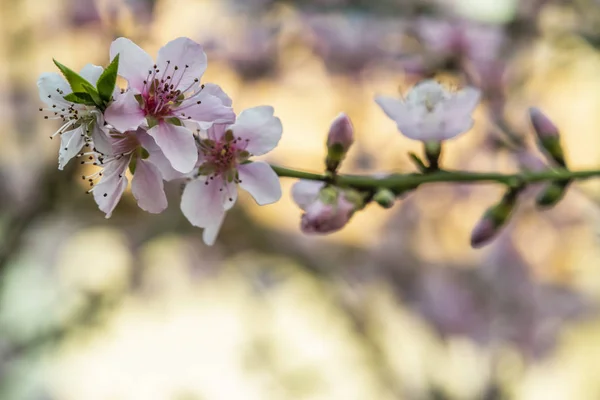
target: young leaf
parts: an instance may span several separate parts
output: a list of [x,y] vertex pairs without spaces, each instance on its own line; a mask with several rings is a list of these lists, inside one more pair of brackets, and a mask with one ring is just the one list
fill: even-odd
[[65,96],[64,97],[65,100],[74,103],[88,105],[95,105],[95,103],[93,99],[88,93],[82,92],[75,92],[69,94]]
[[98,107],[103,107],[104,103],[100,97],[100,96],[96,89],[90,84],[86,82],[82,83],[83,89],[90,95],[94,102]]
[[116,83],[117,74],[119,62],[119,54],[117,54],[111,62],[103,72],[99,78],[97,82],[97,90],[101,99],[105,102],[109,102],[111,100],[112,96]]
[[60,70],[70,85],[73,92],[84,92],[83,84],[89,84],[89,82],[74,71],[53,59],[54,63]]

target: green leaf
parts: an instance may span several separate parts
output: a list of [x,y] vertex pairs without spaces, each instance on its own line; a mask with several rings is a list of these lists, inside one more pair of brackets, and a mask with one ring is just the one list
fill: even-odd
[[57,61],[53,59],[54,63],[59,69],[62,73],[68,82],[73,92],[84,92],[85,90],[83,84],[89,84],[89,82],[77,73]]
[[100,96],[96,89],[90,84],[86,82],[82,84],[82,85],[84,89],[91,97],[96,105],[100,107],[103,107],[104,103],[100,97]]
[[65,96],[64,97],[65,100],[74,103],[88,105],[95,105],[95,103],[93,99],[88,93],[82,92],[75,92],[69,94]]
[[103,72],[99,78],[97,82],[97,90],[101,99],[106,103],[110,101],[116,84],[117,74],[119,62],[119,54],[117,54],[111,62]]

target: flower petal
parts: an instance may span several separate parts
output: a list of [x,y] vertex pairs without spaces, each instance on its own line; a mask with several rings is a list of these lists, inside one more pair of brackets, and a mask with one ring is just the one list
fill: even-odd
[[273,116],[274,111],[272,106],[260,106],[248,109],[241,112],[236,121],[230,128],[233,130],[235,136],[247,141],[248,143],[246,150],[255,155],[261,155],[266,153],[275,148],[282,136],[282,125],[280,119]]
[[171,76],[173,82],[177,85],[174,89],[184,90],[194,83],[195,79],[199,80],[205,71],[207,66],[207,57],[201,45],[188,38],[180,37],[169,42],[159,50],[157,60],[157,65],[163,76]]
[[376,96],[375,101],[382,109],[387,116],[396,122],[398,130],[406,137],[416,140],[422,140],[421,124],[423,115],[422,109],[412,109],[404,102],[400,99],[384,96]]
[[135,93],[131,91],[126,91],[126,92],[117,96],[114,102],[111,103],[105,112],[105,117],[106,121],[119,131],[123,132],[136,129],[145,122],[145,116],[143,111],[135,97]]
[[63,170],[67,163],[80,152],[83,147],[85,143],[85,138],[84,133],[83,126],[74,129],[63,133],[61,136],[61,140],[58,160],[59,164],[58,169]]
[[[37,82],[37,87],[38,85],[40,99],[46,104],[51,106],[55,104],[64,108],[72,105],[62,97],[72,92],[72,90],[66,80],[60,75],[56,73],[42,73]],[[62,95],[58,92],[62,92]]]
[[224,92],[220,86],[212,83],[207,83],[202,90],[203,92],[214,96],[220,99],[223,105],[230,107],[232,106],[232,99]]
[[324,184],[323,182],[314,181],[310,180],[300,180],[294,184],[291,191],[292,197],[294,201],[302,210],[306,210],[308,206],[316,200],[318,196],[321,189],[323,188]]
[[160,148],[175,170],[184,173],[190,172],[195,166],[198,157],[198,153],[195,141],[192,132],[183,127],[174,125],[161,121],[160,123],[147,131],[148,134],[153,137],[156,143]]
[[104,127],[104,119],[101,113],[98,113],[96,120],[92,125],[91,136],[95,150],[100,153],[108,155],[112,154],[112,150],[111,139],[108,132]]
[[216,220],[208,226],[204,228],[203,235],[203,240],[206,245],[211,246],[215,243],[217,237],[223,222],[225,215],[223,212],[218,220]]
[[210,180],[206,177],[200,177],[187,184],[183,192],[181,202],[181,208],[182,212],[192,225],[200,227],[207,227],[214,226],[218,221],[222,219],[225,212],[224,205],[224,191],[219,190],[222,188],[221,182]]
[[238,169],[240,185],[244,190],[248,191],[259,205],[264,205],[273,203],[279,200],[282,194],[279,178],[273,170],[267,163],[260,161],[256,161],[251,163],[240,165]]
[[164,190],[163,182],[161,174],[158,168],[150,162],[142,159],[138,159],[136,165],[135,172],[132,181],[132,194],[136,199],[139,207],[145,211],[152,213],[161,213],[167,206],[167,199]]
[[199,122],[209,123],[208,126],[201,124],[201,128],[205,129],[213,123],[232,123],[235,119],[235,114],[231,107],[225,106],[218,97],[202,92],[203,93],[189,100],[185,100],[180,107],[184,109],[180,111],[177,109],[173,110],[175,116],[180,117],[184,119],[190,116],[192,120]]
[[119,61],[118,74],[127,80],[130,87],[135,89],[141,92],[144,85],[143,81],[147,79],[148,75],[154,64],[152,58],[142,49],[130,40],[126,38],[121,37],[113,41],[110,47],[110,59],[112,60],[119,53]]
[[106,218],[110,218],[114,209],[118,203],[128,183],[125,173],[131,157],[121,157],[123,158],[111,162],[105,167],[101,181],[93,190],[93,196],[100,210],[106,213]]
[[86,64],[81,70],[79,74],[90,83],[95,87],[98,80],[102,73],[103,73],[104,69],[103,67],[92,64]]
[[223,204],[225,210],[228,210],[232,208],[236,201],[238,196],[237,188],[237,184],[233,182],[224,182],[224,186],[223,189],[224,193]]

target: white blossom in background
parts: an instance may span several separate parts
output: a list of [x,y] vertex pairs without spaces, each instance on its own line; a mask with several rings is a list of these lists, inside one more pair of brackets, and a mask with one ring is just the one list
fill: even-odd
[[259,205],[265,205],[278,201],[282,195],[278,176],[267,163],[260,161],[249,162],[252,156],[263,155],[277,146],[282,134],[282,126],[279,118],[275,117],[273,108],[269,106],[259,106],[242,111],[234,124],[214,124],[199,141],[198,169],[193,180],[187,184],[182,195],[181,208],[184,215],[193,225],[204,228],[203,237],[206,244],[212,245],[215,241],[226,213],[236,202],[238,185],[250,193]]
[[[101,111],[97,107],[69,102],[63,98],[73,91],[64,77],[57,73],[43,73],[37,81],[40,98],[47,107],[38,109],[45,114],[44,119],[61,120],[63,124],[50,138],[61,135],[61,141],[58,160],[61,171],[71,159],[80,153],[84,147],[97,148],[101,153],[110,150],[108,142],[107,132],[104,126],[104,118]],[[79,74],[94,86],[103,71],[102,67],[87,63]]]
[[168,43],[159,50],[156,62],[143,50],[127,38],[118,38],[112,44],[110,50],[111,60],[119,53],[119,74],[128,81],[128,90],[119,95],[106,111],[105,116],[107,121],[121,133],[141,127],[147,129],[148,134],[153,138],[175,170],[184,173],[190,172],[198,162],[193,132],[182,123],[188,121],[199,123],[206,128],[213,123],[229,123],[234,121],[235,115],[230,106],[223,103],[225,96],[217,85],[212,85],[209,91],[205,86],[200,84],[200,79],[207,67],[207,57],[199,44],[187,38],[178,38]]
[[398,130],[405,136],[412,139],[426,142],[431,141],[440,141],[453,138],[471,129],[473,122],[472,114],[478,104],[481,94],[478,89],[470,87],[454,92],[447,89],[434,80],[427,80],[417,84],[412,88],[404,99],[384,96],[376,96],[375,101],[390,118],[396,122]]

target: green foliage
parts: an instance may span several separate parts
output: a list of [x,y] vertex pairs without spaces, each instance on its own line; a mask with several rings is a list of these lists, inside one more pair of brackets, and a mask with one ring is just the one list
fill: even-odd
[[117,54],[111,62],[103,72],[99,78],[96,87],[100,98],[106,103],[110,101],[112,97],[116,83],[118,69],[119,63],[119,54]]

